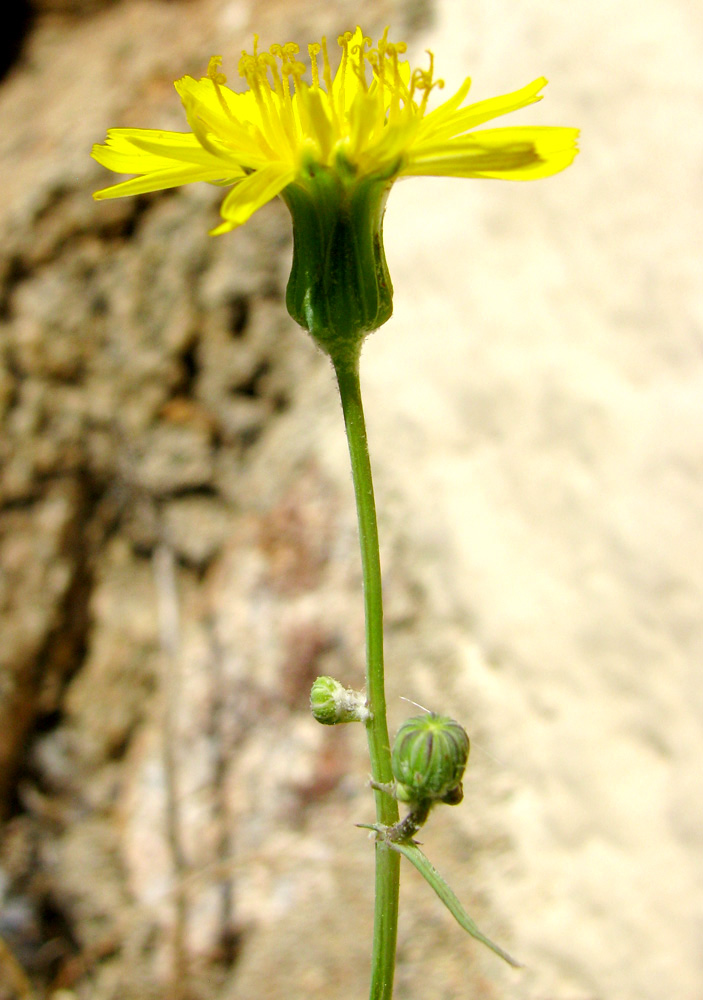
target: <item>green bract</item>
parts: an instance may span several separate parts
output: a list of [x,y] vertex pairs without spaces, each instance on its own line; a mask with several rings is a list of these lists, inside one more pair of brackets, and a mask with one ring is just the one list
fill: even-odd
[[398,797],[411,801],[433,800],[449,798],[449,802],[460,801],[461,782],[469,756],[470,741],[463,727],[449,717],[427,713],[406,720],[401,726],[396,735],[392,751],[392,772],[398,784]]
[[286,292],[286,305],[291,316],[306,329],[336,363],[355,363],[362,338],[386,322],[392,314],[392,286],[382,242],[382,223],[390,182],[383,177],[368,177],[358,181],[341,157],[337,171],[309,163],[307,174],[288,186],[281,194],[292,215],[294,243],[292,268]]

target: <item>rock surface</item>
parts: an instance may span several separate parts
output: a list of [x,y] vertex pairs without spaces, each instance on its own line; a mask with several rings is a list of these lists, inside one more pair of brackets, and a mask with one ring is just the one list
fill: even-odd
[[582,125],[584,150],[572,170],[541,185],[513,185],[431,180],[398,185],[389,202],[385,237],[396,293],[396,316],[365,347],[363,374],[381,521],[392,725],[408,714],[401,695],[462,719],[474,741],[462,807],[436,815],[423,838],[427,851],[484,929],[527,963],[515,973],[469,942],[413,871],[404,874],[397,996],[518,997],[533,1000],[699,1000],[703,819],[700,796],[703,545],[701,304],[693,221],[700,218],[699,66],[703,20],[687,3],[547,5],[340,3],[222,0],[112,3],[42,0],[18,59],[0,86],[0,320],[0,811],[1,996],[92,997],[353,998],[367,990],[372,880],[371,845],[352,824],[370,819],[363,734],[355,727],[319,728],[306,712],[310,681],[320,672],[363,683],[363,624],[354,512],[340,415],[327,365],[288,318],[281,302],[289,256],[289,223],[281,204],[270,205],[236,234],[211,240],[221,192],[205,187],[97,205],[89,197],[105,176],[86,154],[109,125],[184,128],[171,80],[184,72],[201,73],[212,52],[236,53],[252,39],[313,38],[360,20],[372,34],[388,20],[419,56],[430,45],[449,90],[471,71],[477,100],[548,75],[547,102],[520,114],[523,122]]

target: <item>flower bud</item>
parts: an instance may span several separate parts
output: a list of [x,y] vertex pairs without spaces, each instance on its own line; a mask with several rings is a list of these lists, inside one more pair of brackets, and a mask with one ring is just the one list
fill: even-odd
[[428,713],[405,720],[396,734],[392,751],[392,772],[398,784],[398,798],[407,801],[442,800],[450,804],[457,804],[462,798],[461,780],[469,757],[470,743],[465,730],[455,721],[445,716]]
[[370,717],[370,713],[367,707],[365,695],[361,692],[345,688],[336,680],[329,676],[320,676],[313,682],[310,698],[310,706],[313,717],[321,724],[330,725],[359,721],[366,722]]

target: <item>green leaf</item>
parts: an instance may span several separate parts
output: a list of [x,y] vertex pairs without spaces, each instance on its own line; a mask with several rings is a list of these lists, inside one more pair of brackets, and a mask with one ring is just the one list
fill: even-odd
[[522,965],[483,934],[466,912],[458,898],[429,860],[416,844],[408,842],[391,842],[388,846],[408,859],[426,880],[455,918],[462,928],[468,932],[471,936],[482,943],[512,966],[518,968]]

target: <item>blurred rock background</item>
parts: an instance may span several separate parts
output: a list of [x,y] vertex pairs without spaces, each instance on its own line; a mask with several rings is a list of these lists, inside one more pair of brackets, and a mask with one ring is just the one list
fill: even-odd
[[289,220],[276,202],[234,235],[210,239],[222,192],[203,186],[96,205],[89,196],[107,177],[87,154],[111,125],[185,128],[172,79],[204,71],[210,54],[220,53],[234,83],[238,54],[252,39],[308,41],[360,23],[374,36],[387,22],[419,61],[430,46],[450,92],[471,72],[477,100],[546,74],[546,103],[512,117],[514,122],[581,125],[583,153],[565,175],[533,185],[424,180],[396,186],[389,203],[385,238],[396,291],[396,316],[366,347],[363,370],[382,531],[392,724],[409,714],[401,694],[464,720],[475,742],[463,806],[435,817],[423,840],[477,920],[528,966],[515,973],[468,941],[413,871],[404,872],[397,992],[403,998],[513,997],[534,1000],[699,1000],[703,978],[702,605],[703,403],[700,201],[703,15],[686,0],[564,5],[438,1],[36,0],[18,7],[17,34],[6,34],[0,89],[0,806],[0,997],[353,998],[367,990],[373,851],[353,824],[371,816],[363,735],[353,727],[323,731],[307,715],[308,684],[320,672],[363,683],[363,624],[354,511],[340,416],[329,369],[281,305],[290,254]]

